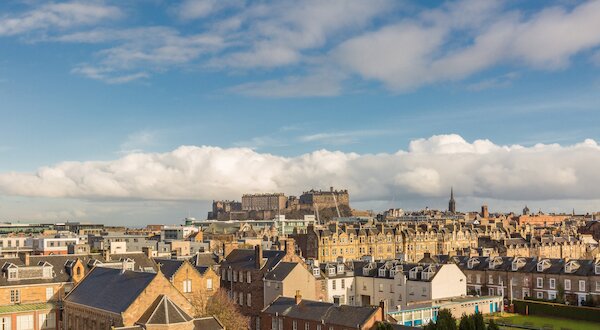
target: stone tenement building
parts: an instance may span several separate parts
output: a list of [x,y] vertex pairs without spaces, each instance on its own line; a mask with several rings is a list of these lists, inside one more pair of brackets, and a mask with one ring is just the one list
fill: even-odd
[[278,210],[282,210],[286,209],[286,205],[287,197],[282,193],[266,193],[262,194],[244,194],[242,197],[242,211],[259,211]]
[[600,261],[587,259],[579,260],[574,259],[570,260],[562,259],[514,257],[495,257],[437,256],[434,259],[440,262],[451,262],[456,263],[466,275],[469,292],[486,295],[499,295],[511,299],[522,299],[526,297],[534,297],[539,299],[567,301],[575,305],[580,305],[588,299],[600,304]]
[[341,257],[347,260],[357,260],[366,255],[372,256],[376,260],[402,258],[409,262],[414,262],[423,258],[426,253],[435,254],[441,254],[441,252],[455,254],[468,249],[473,249],[477,247],[477,234],[472,230],[452,225],[441,227],[432,227],[424,226],[407,227],[400,225],[391,226],[382,224],[375,226],[360,226],[331,224],[325,227],[308,226],[307,233],[296,235],[301,250],[305,258],[315,259],[321,262],[332,262]]
[[238,212],[242,211],[242,203],[236,201],[224,200],[218,201],[213,201],[212,207],[212,211],[208,215],[208,219],[218,219],[226,217],[233,212]]

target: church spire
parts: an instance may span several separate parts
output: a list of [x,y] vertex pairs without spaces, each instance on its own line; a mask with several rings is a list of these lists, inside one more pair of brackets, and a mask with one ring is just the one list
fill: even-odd
[[451,194],[449,202],[448,211],[452,213],[455,213],[456,211],[456,203],[454,199],[453,191],[453,187],[451,187]]

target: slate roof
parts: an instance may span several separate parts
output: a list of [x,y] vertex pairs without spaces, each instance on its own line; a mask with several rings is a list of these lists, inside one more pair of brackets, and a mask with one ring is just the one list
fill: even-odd
[[303,320],[319,321],[323,320],[325,323],[339,326],[355,328],[359,325],[363,325],[367,321],[377,312],[378,307],[373,306],[367,307],[363,307],[343,305],[340,306],[330,303],[308,300],[301,300],[299,304],[295,304],[295,298],[283,297],[279,297],[268,306],[262,313],[273,314]]
[[283,281],[293,270],[297,265],[298,267],[298,263],[286,262],[280,262],[274,269],[270,271],[265,274],[265,280],[279,281]]
[[165,295],[159,295],[153,303],[140,318],[137,323],[145,325],[163,325],[189,322],[194,319],[182,309],[174,303]]
[[216,317],[205,317],[203,318],[199,318],[194,320],[195,329],[200,330],[222,330],[226,329],[224,327]]
[[[101,254],[69,254],[65,255],[30,256],[30,266],[36,266],[47,262],[53,266],[53,277],[45,279],[29,279],[10,281],[4,276],[0,276],[0,286],[24,285],[50,283],[60,283],[71,282],[70,266],[74,264],[77,259],[81,260],[86,272],[92,269],[95,264],[108,262]],[[154,262],[143,253],[129,253],[127,254],[119,254],[111,255],[109,262],[118,262],[127,257],[135,262],[134,266],[135,270],[144,271],[156,271],[156,266]],[[0,258],[0,268],[5,265],[11,263],[19,267],[25,267],[24,259],[18,258]]]
[[[234,249],[221,264],[221,268],[229,266],[239,269],[255,269],[255,251],[252,249]],[[263,250],[263,263],[261,263],[261,269],[272,269],[276,265],[282,260],[286,253],[285,251],[277,250]]]
[[199,266],[213,266],[218,264],[219,260],[218,256],[211,252],[206,252],[204,253],[198,253],[191,258],[190,260],[194,265]]
[[170,279],[177,271],[183,264],[184,262],[183,260],[171,259],[165,259],[155,258],[154,260],[157,264],[161,264],[161,268],[160,266],[161,271],[166,277]]
[[119,269],[96,267],[66,296],[65,301],[71,302],[104,310],[116,313],[124,312],[129,306],[141,293],[157,275],[156,273],[129,271],[123,271]]

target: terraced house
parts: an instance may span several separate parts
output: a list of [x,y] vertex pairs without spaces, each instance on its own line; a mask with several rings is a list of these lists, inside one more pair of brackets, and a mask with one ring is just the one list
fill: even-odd
[[327,226],[309,226],[306,234],[297,235],[300,242],[300,248],[304,257],[318,260],[320,262],[336,262],[340,256],[346,260],[357,260],[366,255],[372,256],[375,260],[396,259],[401,259],[411,262],[415,262],[423,258],[426,253],[434,254],[451,253],[477,247],[477,240],[478,234],[472,230],[455,225],[439,226],[424,225],[420,226],[410,226],[398,224],[394,225],[381,224],[374,226],[353,225],[333,223]]
[[600,261],[587,259],[560,259],[513,257],[490,257],[438,256],[442,258],[447,258],[457,264],[467,276],[467,283],[469,291],[473,293],[504,296],[506,300],[530,297],[547,300],[567,301],[572,304],[581,305],[588,299],[596,303],[600,303]]

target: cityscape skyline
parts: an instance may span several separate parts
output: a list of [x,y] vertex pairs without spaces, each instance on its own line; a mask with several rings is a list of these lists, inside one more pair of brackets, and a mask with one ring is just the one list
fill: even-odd
[[307,189],[349,188],[352,207],[380,211],[397,207],[413,210],[425,208],[447,209],[449,187],[454,186],[458,211],[475,210],[487,203],[491,211],[518,212],[525,206],[547,212],[592,212],[600,210],[600,180],[595,169],[600,161],[600,28],[600,1],[550,1],[533,3],[465,0],[441,2],[355,1],[138,1],[126,3],[111,0],[40,2],[9,0],[0,5],[0,221],[63,221],[68,219],[116,224],[176,223],[188,215],[202,218],[211,208],[212,199],[239,199],[243,193],[276,192],[295,194]]

